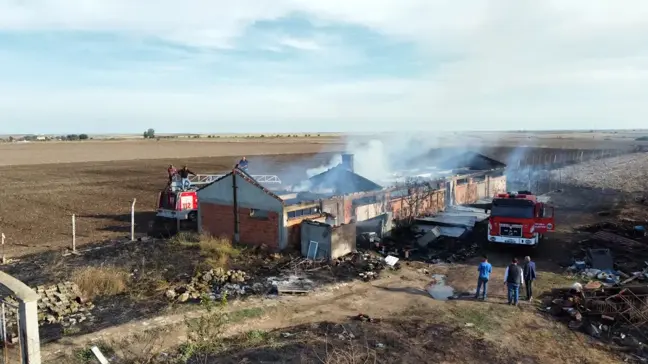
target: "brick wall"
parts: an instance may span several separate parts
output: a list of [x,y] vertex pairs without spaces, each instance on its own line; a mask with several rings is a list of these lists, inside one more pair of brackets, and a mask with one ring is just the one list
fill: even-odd
[[[257,218],[250,216],[250,209],[244,208],[238,208],[240,243],[259,246],[264,244],[272,249],[279,249],[279,214],[275,212],[268,212],[267,218]],[[216,236],[220,236],[224,235],[233,238],[234,234],[234,219],[232,206],[209,203],[200,203],[201,223],[203,232],[209,234]]]
[[[438,190],[431,192],[424,192],[422,197],[401,197],[389,200],[388,208],[393,214],[393,218],[398,219],[426,214],[433,214],[443,210],[445,207],[445,190]],[[418,206],[410,206],[410,202],[415,204]]]

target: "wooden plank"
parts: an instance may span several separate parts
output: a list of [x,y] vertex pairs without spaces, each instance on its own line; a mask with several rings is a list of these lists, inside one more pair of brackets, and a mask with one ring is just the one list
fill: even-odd
[[101,352],[97,346],[93,346],[92,345],[91,350],[97,359],[101,364],[109,364],[108,360],[105,357]]
[[279,294],[286,293],[307,293],[313,290],[312,289],[311,287],[295,286],[277,286],[277,290]]

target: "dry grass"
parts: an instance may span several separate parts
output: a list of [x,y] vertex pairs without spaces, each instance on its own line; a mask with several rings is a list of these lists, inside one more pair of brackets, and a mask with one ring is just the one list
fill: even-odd
[[229,238],[223,237],[217,238],[209,236],[203,236],[200,241],[199,245],[202,255],[205,257],[208,264],[215,268],[218,267],[226,268],[228,265],[231,258],[236,258],[240,255],[241,251],[234,246]]
[[172,240],[173,243],[183,246],[190,246],[198,247],[203,258],[204,258],[207,265],[213,268],[228,268],[231,259],[239,257],[241,254],[241,250],[237,247],[233,245],[231,240],[225,236],[217,237],[205,234],[201,235],[186,233],[182,233],[175,236]]
[[99,267],[86,267],[78,269],[72,273],[72,281],[78,285],[81,291],[87,299],[91,299],[102,296],[113,296],[123,293],[127,290],[129,278],[129,273],[123,269],[111,266],[101,266]]

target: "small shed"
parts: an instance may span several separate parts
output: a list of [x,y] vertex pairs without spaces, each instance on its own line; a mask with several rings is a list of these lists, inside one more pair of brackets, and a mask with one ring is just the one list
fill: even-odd
[[318,259],[322,259],[331,260],[348,254],[356,250],[356,228],[355,223],[346,224],[338,226],[334,226],[324,223],[306,220],[301,223],[301,251],[303,256]]

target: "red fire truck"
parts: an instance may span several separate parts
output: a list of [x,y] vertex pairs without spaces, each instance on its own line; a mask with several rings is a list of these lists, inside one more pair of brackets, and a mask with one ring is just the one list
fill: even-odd
[[[163,190],[159,194],[156,216],[150,230],[150,234],[155,235],[172,235],[180,229],[182,223],[189,222],[193,224],[197,223],[198,217],[198,189],[207,185],[215,181],[224,176],[223,174],[203,174],[189,177],[190,184],[189,187],[183,186],[181,180],[175,180]],[[249,176],[262,184],[281,184],[279,177],[275,175],[253,175]]]
[[554,207],[544,202],[539,201],[537,197],[530,192],[526,191],[520,191],[516,193],[511,193],[499,194],[493,199],[492,204],[488,227],[488,241],[492,243],[497,243],[536,246],[544,236],[545,233],[555,231],[554,214]]

